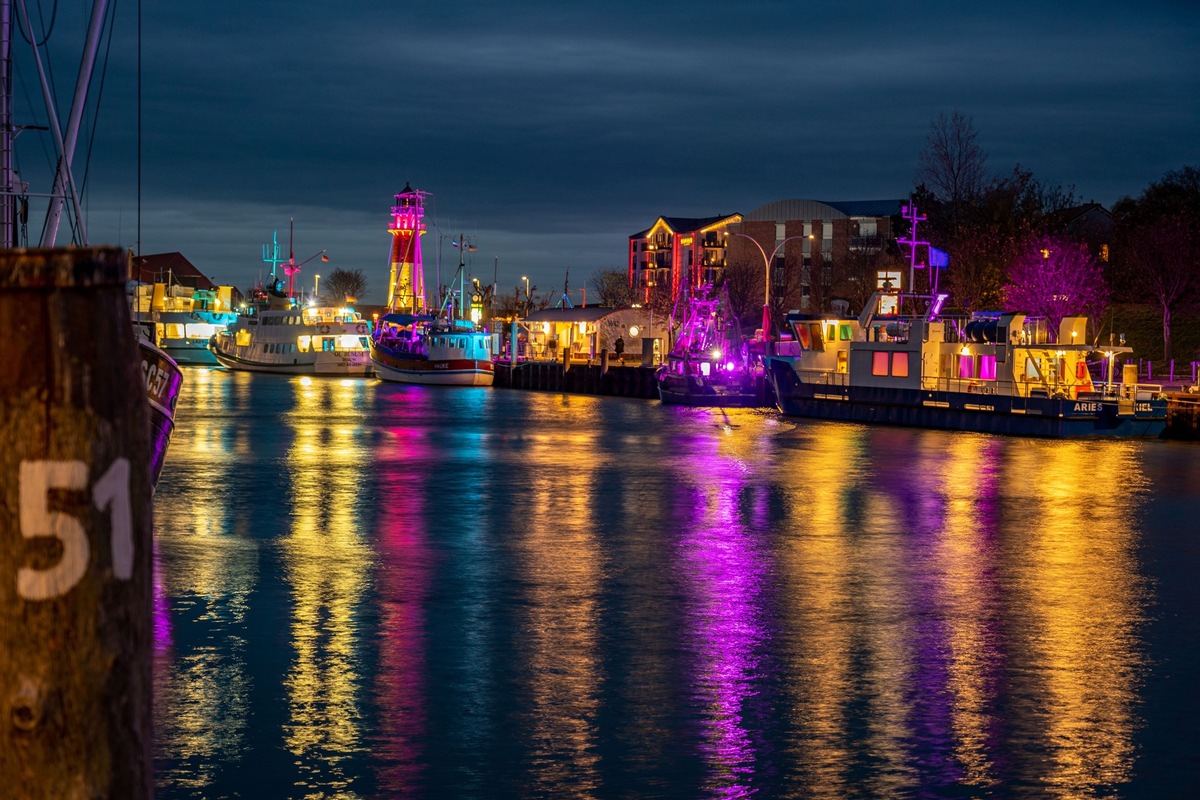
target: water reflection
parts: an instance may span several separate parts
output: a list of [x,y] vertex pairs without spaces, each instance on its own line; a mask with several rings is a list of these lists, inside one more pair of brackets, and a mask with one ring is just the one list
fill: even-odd
[[291,517],[290,529],[280,542],[285,580],[291,591],[290,643],[296,652],[284,680],[288,713],[284,726],[284,744],[296,759],[297,787],[318,794],[346,792],[356,778],[343,763],[364,748],[361,685],[365,678],[359,617],[369,581],[372,549],[359,523],[363,515],[362,472],[370,460],[360,408],[369,404],[372,382],[299,378],[295,382],[295,407],[280,416],[292,435],[285,462],[287,487],[277,512]]
[[[525,491],[513,497],[513,516],[524,522],[511,545],[514,558],[514,579],[525,584],[523,612],[518,620],[520,673],[527,686],[527,706],[520,717],[529,752],[528,791],[537,796],[592,796],[600,785],[597,718],[601,677],[598,635],[605,558],[597,537],[597,518],[604,502],[594,492],[601,471],[608,468],[599,439],[602,431],[593,425],[575,424],[568,428],[552,427],[553,435],[532,435],[526,439],[528,461],[540,468],[528,470]],[[600,398],[569,398],[573,412],[586,418]],[[563,414],[563,407],[547,406],[544,413]]]
[[639,401],[485,389],[441,392],[355,380],[263,380],[215,372],[186,384],[180,423],[156,498],[158,752],[169,796],[255,796],[254,772],[272,776],[275,796],[887,797],[902,796],[1089,797],[1119,793],[1135,765],[1148,595],[1137,562],[1147,453],[1144,443],[1066,443],[781,420],[770,413],[670,409]]
[[691,441],[677,442],[678,451],[690,454],[676,475],[679,496],[674,503],[684,513],[679,521],[678,558],[686,593],[684,617],[684,649],[690,653],[689,680],[694,708],[700,716],[700,753],[706,768],[700,787],[704,797],[745,797],[753,793],[757,749],[747,717],[755,714],[747,707],[754,700],[765,627],[762,600],[766,556],[760,537],[768,527],[765,494],[754,473],[757,459],[750,437],[734,436],[733,422],[725,415],[719,424],[722,433],[715,436],[702,429]]
[[240,436],[238,427],[217,423],[208,417],[209,410],[239,405],[239,384],[207,370],[188,370],[178,412],[188,420],[175,431],[155,506],[155,715],[157,756],[171,765],[159,771],[160,784],[205,795],[229,764],[237,762],[252,733],[249,722],[252,684],[247,667],[247,621],[253,592],[259,580],[257,543],[247,535],[236,504],[214,498],[214,488],[228,484],[230,462],[236,457]]
[[1029,622],[1029,636],[1018,657],[1025,673],[1039,676],[1036,685],[1022,684],[1018,691],[1030,694],[1031,713],[1022,716],[1028,735],[1039,737],[1041,757],[1053,766],[1047,771],[1043,763],[1027,765],[1030,780],[1044,775],[1045,788],[1055,796],[1091,794],[1129,780],[1133,759],[1133,737],[1136,727],[1136,679],[1141,663],[1137,648],[1142,601],[1130,531],[1137,524],[1132,512],[1141,477],[1131,443],[1063,443],[1033,451],[1017,453],[1010,466],[1019,475],[1039,468],[1044,479],[1019,482],[1020,520],[1024,553],[1014,574],[1013,611]]
[[434,556],[426,536],[426,520],[429,516],[424,492],[430,464],[435,459],[423,430],[415,427],[397,426],[390,428],[372,463],[380,478],[380,505],[378,542],[379,666],[374,688],[379,717],[377,744],[379,784],[394,796],[415,796],[424,779],[423,768],[427,756],[422,749],[428,723],[427,684],[426,606],[432,583]]
[[847,426],[812,425],[788,472],[804,475],[803,489],[791,495],[796,534],[780,547],[791,682],[792,752],[798,767],[793,785],[807,796],[890,795],[939,786],[1028,787],[1028,796],[1104,794],[1128,779],[1132,763],[1141,603],[1130,535],[1139,476],[1133,445],[1118,443],[1054,443]]

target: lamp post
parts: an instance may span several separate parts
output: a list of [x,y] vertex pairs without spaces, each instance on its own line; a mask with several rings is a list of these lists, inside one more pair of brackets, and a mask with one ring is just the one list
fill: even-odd
[[529,278],[523,275],[521,279],[525,282],[525,307],[523,316],[528,318],[529,312]]
[[314,278],[314,288],[313,297],[315,303],[319,295],[319,285],[320,275],[315,273]]
[[757,240],[747,234],[734,232],[731,235],[747,239],[758,249],[764,261],[765,273],[765,290],[762,325],[764,340],[769,340],[770,334],[771,313],[770,308],[770,276],[772,263],[788,241],[806,239],[805,235],[799,235],[788,237],[778,242],[769,257],[765,250]]

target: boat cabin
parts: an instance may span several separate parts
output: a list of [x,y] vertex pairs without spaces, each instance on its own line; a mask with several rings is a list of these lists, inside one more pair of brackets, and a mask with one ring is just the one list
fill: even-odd
[[[879,307],[901,308],[899,296],[881,304],[889,292],[877,292],[859,317],[817,316],[792,312],[786,318],[793,335],[791,342],[780,342],[778,355],[790,358],[801,382],[884,388],[899,388],[1034,397],[1038,396],[1078,398],[1105,391],[1094,382],[1087,358],[1098,350],[1086,341],[1087,317],[1065,317],[1055,331],[1048,330],[1045,320],[1017,312],[978,312],[966,318],[941,317],[937,312],[946,296],[927,297],[929,309],[921,315],[877,314]],[[1111,391],[1115,355],[1131,351],[1131,347],[1105,347],[1103,374]]]

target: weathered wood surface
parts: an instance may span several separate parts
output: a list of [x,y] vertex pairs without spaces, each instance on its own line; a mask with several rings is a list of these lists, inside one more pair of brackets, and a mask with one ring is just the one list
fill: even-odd
[[149,427],[146,394],[125,296],[128,255],[111,248],[0,251],[0,520],[0,798],[143,798],[153,795],[151,677],[152,629],[151,487],[148,473]]

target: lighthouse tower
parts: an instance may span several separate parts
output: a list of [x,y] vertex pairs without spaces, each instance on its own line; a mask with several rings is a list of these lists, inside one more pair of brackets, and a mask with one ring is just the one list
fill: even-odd
[[426,303],[424,291],[420,236],[425,233],[425,225],[423,221],[425,192],[415,190],[406,182],[403,192],[395,195],[395,204],[391,210],[392,220],[388,230],[393,237],[390,261],[390,276],[388,306],[391,311],[418,313],[426,311]]

